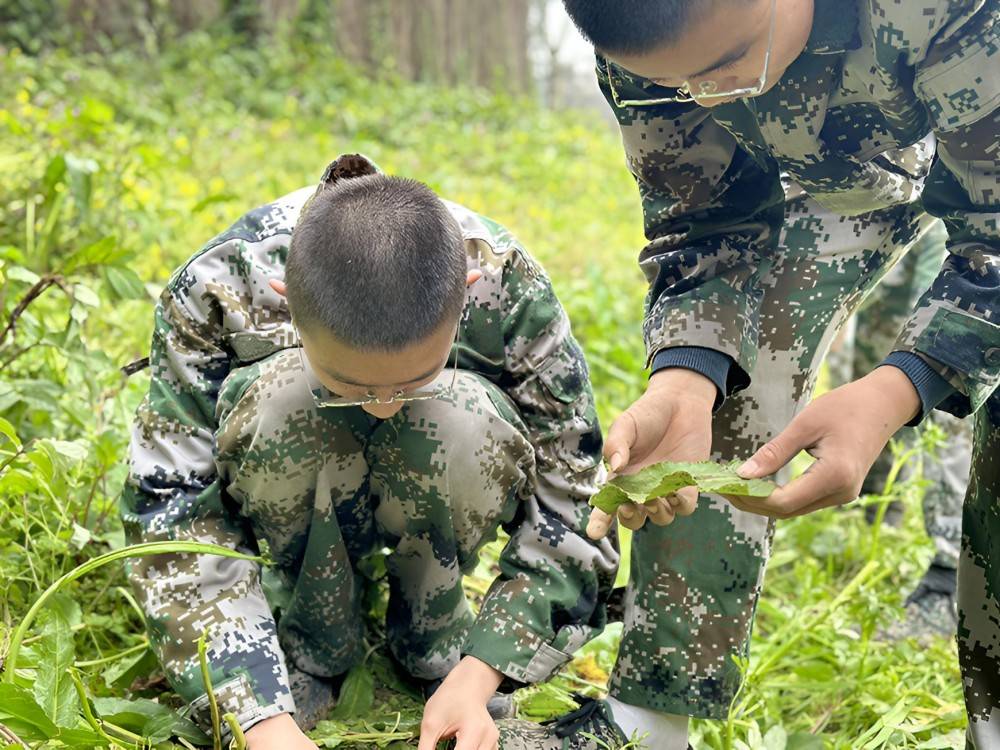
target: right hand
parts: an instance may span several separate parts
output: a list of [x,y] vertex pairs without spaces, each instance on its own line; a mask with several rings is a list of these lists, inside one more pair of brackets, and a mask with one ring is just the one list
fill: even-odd
[[[613,422],[605,440],[604,455],[613,474],[631,474],[648,465],[665,461],[704,461],[710,457],[712,434],[712,412],[717,393],[716,385],[708,378],[692,370],[681,368],[666,368],[651,376],[646,392]],[[698,493],[696,488],[688,486],[665,498],[658,498],[641,505],[627,503],[619,507],[618,517],[623,526],[633,530],[640,528],[648,518],[657,525],[669,525],[677,515],[690,515],[697,505]],[[587,530],[588,534],[593,539],[604,537],[611,526],[614,517],[597,508],[593,508]]]
[[248,750],[316,750],[317,745],[301,731],[290,714],[282,713],[264,720],[251,727],[245,734]]

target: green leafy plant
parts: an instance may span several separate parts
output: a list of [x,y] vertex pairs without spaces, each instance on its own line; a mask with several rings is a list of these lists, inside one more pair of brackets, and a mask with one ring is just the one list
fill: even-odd
[[641,503],[671,494],[684,487],[694,486],[703,492],[709,492],[757,497],[767,497],[777,486],[769,480],[741,478],[737,473],[739,461],[723,464],[705,461],[701,462],[663,462],[645,467],[634,474],[616,476],[591,498],[590,504],[610,514],[614,513],[623,504],[628,502]]

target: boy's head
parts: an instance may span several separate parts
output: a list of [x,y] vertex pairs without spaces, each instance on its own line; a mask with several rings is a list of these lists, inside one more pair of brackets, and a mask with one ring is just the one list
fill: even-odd
[[465,247],[460,227],[442,201],[424,184],[379,173],[338,181],[320,188],[304,210],[292,233],[284,283],[271,282],[275,289],[286,296],[292,317],[301,335],[305,355],[320,381],[336,395],[361,401],[373,395],[385,403],[366,404],[363,409],[386,419],[401,408],[391,397],[426,386],[445,370],[464,303],[466,286],[479,276],[467,272]]
[[703,86],[723,93],[757,86],[763,72],[770,37],[771,41],[765,88],[771,88],[803,50],[811,32],[813,19],[813,0],[615,0],[563,0],[566,10],[581,32],[604,56],[628,70],[669,88],[680,88],[686,84],[700,105],[713,106],[733,99],[697,99]]

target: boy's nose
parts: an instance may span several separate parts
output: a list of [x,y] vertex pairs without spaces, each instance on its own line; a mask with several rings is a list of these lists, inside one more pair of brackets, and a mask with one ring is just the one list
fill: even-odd
[[394,402],[387,404],[380,404],[374,403],[362,405],[363,410],[375,417],[381,419],[388,419],[395,415],[402,407],[404,403],[398,402]]

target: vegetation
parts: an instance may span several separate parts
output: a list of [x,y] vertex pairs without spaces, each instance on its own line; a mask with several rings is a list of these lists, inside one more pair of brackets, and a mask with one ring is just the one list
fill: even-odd
[[[545,112],[524,101],[475,90],[406,83],[387,74],[373,80],[335,57],[275,40],[251,49],[193,33],[157,53],[155,64],[128,51],[85,54],[5,52],[0,62],[0,659],[0,738],[7,747],[189,747],[213,743],[182,716],[148,649],[139,612],[121,572],[124,539],[115,504],[123,481],[130,420],[148,382],[144,372],[126,376],[120,368],[146,355],[156,294],[172,269],[246,210],[318,179],[327,162],[341,152],[364,151],[389,172],[419,177],[439,192],[507,224],[549,270],[589,358],[603,424],[642,391],[644,355],[639,332],[644,284],[634,259],[642,241],[636,189],[624,168],[618,138],[588,114]],[[903,529],[867,527],[859,507],[827,512],[779,525],[744,690],[724,723],[696,722],[694,746],[717,748],[939,748],[960,746],[964,719],[955,651],[951,643],[884,642],[878,629],[899,615],[901,601],[932,554],[919,518],[920,482],[911,482],[865,502],[903,499],[908,509]],[[411,747],[421,709],[410,687],[376,652],[346,680],[342,706],[313,736],[325,747]],[[572,707],[572,692],[598,694],[605,684],[620,630],[612,627],[552,683],[523,691],[518,700],[523,714],[541,720]],[[492,570],[491,549],[467,585],[471,595],[482,595]]]

